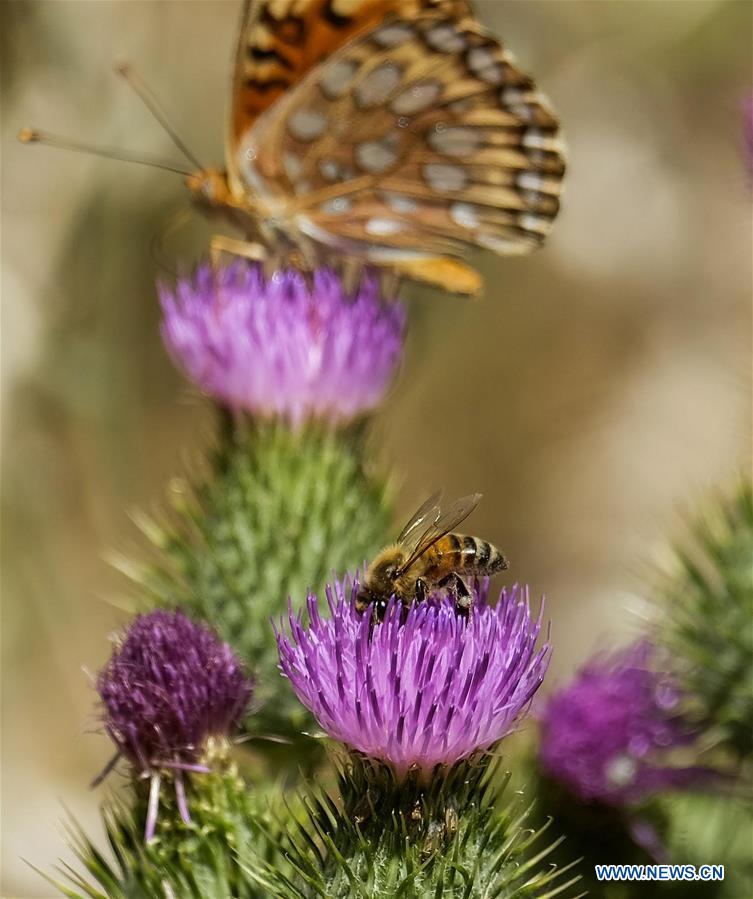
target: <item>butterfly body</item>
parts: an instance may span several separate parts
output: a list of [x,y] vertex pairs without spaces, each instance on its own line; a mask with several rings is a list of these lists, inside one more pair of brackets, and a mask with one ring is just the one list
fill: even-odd
[[185,178],[185,184],[197,205],[218,208],[228,207],[243,208],[247,205],[248,200],[244,197],[234,199],[229,186],[226,172],[218,169],[206,169],[192,173]]
[[459,258],[475,245],[503,254],[526,253],[542,242],[557,211],[564,164],[556,120],[530,78],[518,72],[509,54],[475,19],[466,0],[256,0],[245,3],[235,67],[224,172],[209,170],[188,178],[189,189],[200,204],[223,211],[248,240],[259,240],[274,254],[302,251],[304,258],[343,256],[462,292],[475,292],[481,284],[477,273]]
[[212,218],[221,218],[242,233],[246,242],[256,245],[260,242],[266,247],[265,254],[272,255],[272,247],[277,255],[295,256],[303,247],[306,241],[305,235],[299,229],[293,215],[288,213],[284,203],[265,200],[249,191],[240,191],[231,184],[225,171],[217,169],[198,170],[185,178],[185,182],[194,203],[204,214]]

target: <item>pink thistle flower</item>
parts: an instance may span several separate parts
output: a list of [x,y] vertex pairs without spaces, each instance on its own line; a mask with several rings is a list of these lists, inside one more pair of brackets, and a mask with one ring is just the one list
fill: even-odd
[[301,702],[313,713],[326,733],[355,750],[391,766],[399,778],[412,769],[427,772],[439,765],[451,765],[493,745],[510,732],[543,680],[550,654],[548,642],[536,649],[542,618],[532,618],[526,592],[503,591],[496,606],[487,603],[487,584],[473,590],[473,605],[467,621],[457,614],[453,600],[443,597],[413,605],[407,612],[391,601],[383,621],[375,624],[369,615],[358,615],[353,604],[359,585],[347,589],[338,583],[326,591],[331,617],[321,618],[316,597],[310,594],[307,604],[309,627],[290,609],[289,618],[290,635],[277,633],[281,667]]
[[159,286],[163,310],[162,337],[177,366],[202,390],[235,412],[245,412],[263,418],[281,418],[296,426],[311,418],[337,424],[345,423],[377,406],[386,392],[401,357],[405,316],[402,305],[381,300],[376,274],[366,274],[354,296],[347,295],[339,276],[327,268],[314,271],[311,284],[296,270],[278,271],[267,279],[260,264],[238,262],[216,272],[208,265],[201,265],[192,277],[180,277],[174,287]]

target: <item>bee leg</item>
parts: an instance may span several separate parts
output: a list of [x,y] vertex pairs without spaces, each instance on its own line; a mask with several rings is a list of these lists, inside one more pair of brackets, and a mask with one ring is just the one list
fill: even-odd
[[447,588],[452,591],[455,601],[456,611],[459,616],[467,619],[469,615],[472,603],[472,599],[471,594],[463,578],[455,572],[453,572],[442,580],[439,585]]
[[456,583],[456,610],[461,617],[468,619],[472,604],[472,596],[465,582],[461,577],[457,576]]
[[375,621],[380,622],[384,619],[388,606],[388,602],[382,599],[378,599],[374,604],[373,613]]
[[422,578],[417,578],[415,586],[415,596],[416,600],[420,603],[426,601],[427,587],[426,583]]

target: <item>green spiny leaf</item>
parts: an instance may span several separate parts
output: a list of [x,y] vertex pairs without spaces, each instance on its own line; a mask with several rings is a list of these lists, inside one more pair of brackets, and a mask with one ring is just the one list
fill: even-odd
[[708,730],[717,743],[741,762],[753,763],[753,573],[753,489],[748,479],[741,481],[734,492],[713,504],[691,524],[687,538],[671,552],[669,564],[661,579],[657,599],[659,622],[657,637],[669,649],[682,685],[695,700],[699,724]]

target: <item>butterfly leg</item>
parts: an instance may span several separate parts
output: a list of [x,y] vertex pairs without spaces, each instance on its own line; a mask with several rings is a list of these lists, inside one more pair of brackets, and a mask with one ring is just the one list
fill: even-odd
[[210,242],[210,258],[213,270],[218,270],[222,252],[254,261],[262,261],[266,259],[268,254],[266,248],[259,243],[240,240],[221,235],[214,235]]

